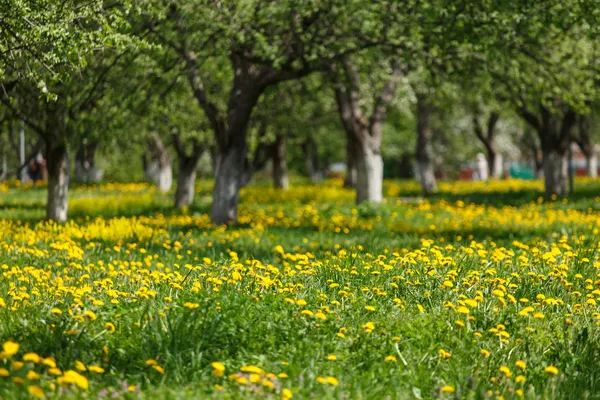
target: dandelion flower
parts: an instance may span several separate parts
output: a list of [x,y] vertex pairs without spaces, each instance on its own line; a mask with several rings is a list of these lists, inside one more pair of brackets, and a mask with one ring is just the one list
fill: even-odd
[[557,368],[554,366],[547,366],[544,370],[544,372],[553,375],[557,375],[559,372],[558,368]]
[[6,356],[10,357],[14,355],[18,352],[20,345],[12,341],[8,341],[3,344],[3,351]]

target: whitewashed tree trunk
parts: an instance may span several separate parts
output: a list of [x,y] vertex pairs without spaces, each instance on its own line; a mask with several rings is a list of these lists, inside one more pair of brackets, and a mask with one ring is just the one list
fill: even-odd
[[221,154],[218,158],[219,162],[216,169],[215,185],[213,192],[213,198],[211,220],[217,224],[225,224],[237,221],[237,211],[239,200],[239,191],[243,185],[246,151],[244,146],[231,147],[225,154]]
[[502,154],[496,154],[494,157],[492,164],[491,175],[492,173],[492,178],[497,179],[498,179],[502,178],[504,170],[503,165],[503,158]]
[[587,175],[592,178],[597,178],[598,174],[597,171],[598,167],[598,163],[596,154],[594,152],[587,157],[586,158],[586,165]]
[[96,168],[95,165],[95,155],[97,148],[97,143],[93,142],[88,144],[79,146],[75,159],[75,174],[74,178],[76,183],[98,183],[102,180],[104,171]]
[[380,203],[383,197],[382,189],[383,181],[383,160],[378,148],[374,148],[368,145],[362,145],[359,151],[355,152],[355,159],[357,175],[356,191],[357,195],[356,200],[357,204],[361,204],[362,202],[369,201]]
[[565,195],[567,191],[568,166],[564,152],[562,152],[555,150],[543,150],[543,160],[542,158],[545,186],[545,192],[547,196],[556,195]]
[[289,188],[289,180],[287,162],[287,151],[285,137],[282,135],[277,135],[273,148],[273,155],[272,159],[273,167],[273,183],[275,188],[286,190]]
[[47,218],[62,224],[67,220],[68,208],[68,193],[69,179],[68,156],[66,146],[64,144],[60,145],[48,146],[47,157],[48,179],[47,210]]
[[200,142],[195,137],[191,142],[192,146],[191,153],[186,152],[186,146],[179,133],[175,132],[172,135],[172,142],[177,154],[178,160],[178,171],[177,184],[175,194],[175,207],[180,208],[188,206],[193,203],[195,192],[195,183],[198,163],[203,153],[204,149]]
[[153,134],[149,143],[150,157],[150,161],[146,163],[145,178],[154,182],[157,187],[161,192],[165,193],[169,191],[173,182],[172,163],[172,159],[158,134]]
[[172,166],[170,163],[165,165],[165,164],[161,165],[159,162],[156,178],[156,184],[159,190],[164,193],[168,192],[172,186],[173,179]]
[[489,176],[489,165],[485,157],[482,153],[478,153],[476,157],[475,165],[476,177],[474,177],[474,180],[487,181]]
[[428,195],[437,192],[437,185],[434,170],[432,165],[429,160],[418,160],[416,163],[416,170],[418,179],[420,183],[425,194]]
[[189,156],[184,158],[180,158],[175,197],[175,206],[178,208],[186,207],[192,204],[194,199],[195,191],[196,170],[197,164],[197,159],[193,159]]

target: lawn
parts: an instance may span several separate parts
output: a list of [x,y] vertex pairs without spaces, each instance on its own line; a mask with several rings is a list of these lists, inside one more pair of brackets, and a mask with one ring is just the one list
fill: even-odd
[[439,193],[427,199],[420,198],[418,186],[410,182],[385,182],[386,204],[354,206],[354,195],[335,180],[316,186],[298,185],[283,193],[262,184],[242,190],[238,226],[218,227],[209,224],[210,182],[199,182],[195,204],[184,212],[171,209],[171,196],[161,195],[145,184],[113,184],[96,187],[76,187],[71,191],[70,222],[61,226],[43,221],[45,188],[0,187],[0,266],[3,275],[0,284],[0,398],[268,398],[272,399],[537,398],[600,398],[600,370],[594,365],[600,357],[600,273],[599,237],[600,181],[578,180],[572,197],[543,201],[540,182],[508,181],[503,182],[442,184]]

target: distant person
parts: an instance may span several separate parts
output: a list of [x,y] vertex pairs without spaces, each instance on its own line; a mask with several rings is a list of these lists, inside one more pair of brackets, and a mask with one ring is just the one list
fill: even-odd
[[43,179],[43,172],[42,170],[45,166],[45,161],[42,155],[39,153],[30,164],[27,171],[30,178],[34,183],[34,186],[37,186],[37,182]]
[[34,182],[34,186],[36,186],[38,181],[40,177],[40,167],[39,163],[35,160],[30,163],[27,171],[28,173],[29,178]]

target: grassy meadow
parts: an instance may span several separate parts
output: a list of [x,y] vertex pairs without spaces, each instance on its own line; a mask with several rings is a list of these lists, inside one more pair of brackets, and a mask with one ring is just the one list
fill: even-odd
[[567,199],[543,200],[541,182],[512,181],[441,183],[439,194],[423,200],[416,182],[385,182],[386,203],[354,206],[354,193],[333,180],[317,186],[295,185],[287,192],[276,191],[265,183],[242,189],[238,226],[212,226],[209,219],[211,183],[198,182],[195,205],[184,211],[173,210],[171,198],[144,184],[108,184],[97,187],[74,187],[71,192],[70,222],[60,226],[44,221],[45,188],[0,186],[0,346],[0,398],[253,399],[511,399],[600,398],[600,371],[595,364],[600,358],[600,271],[599,236],[600,181],[576,180],[575,193]]

